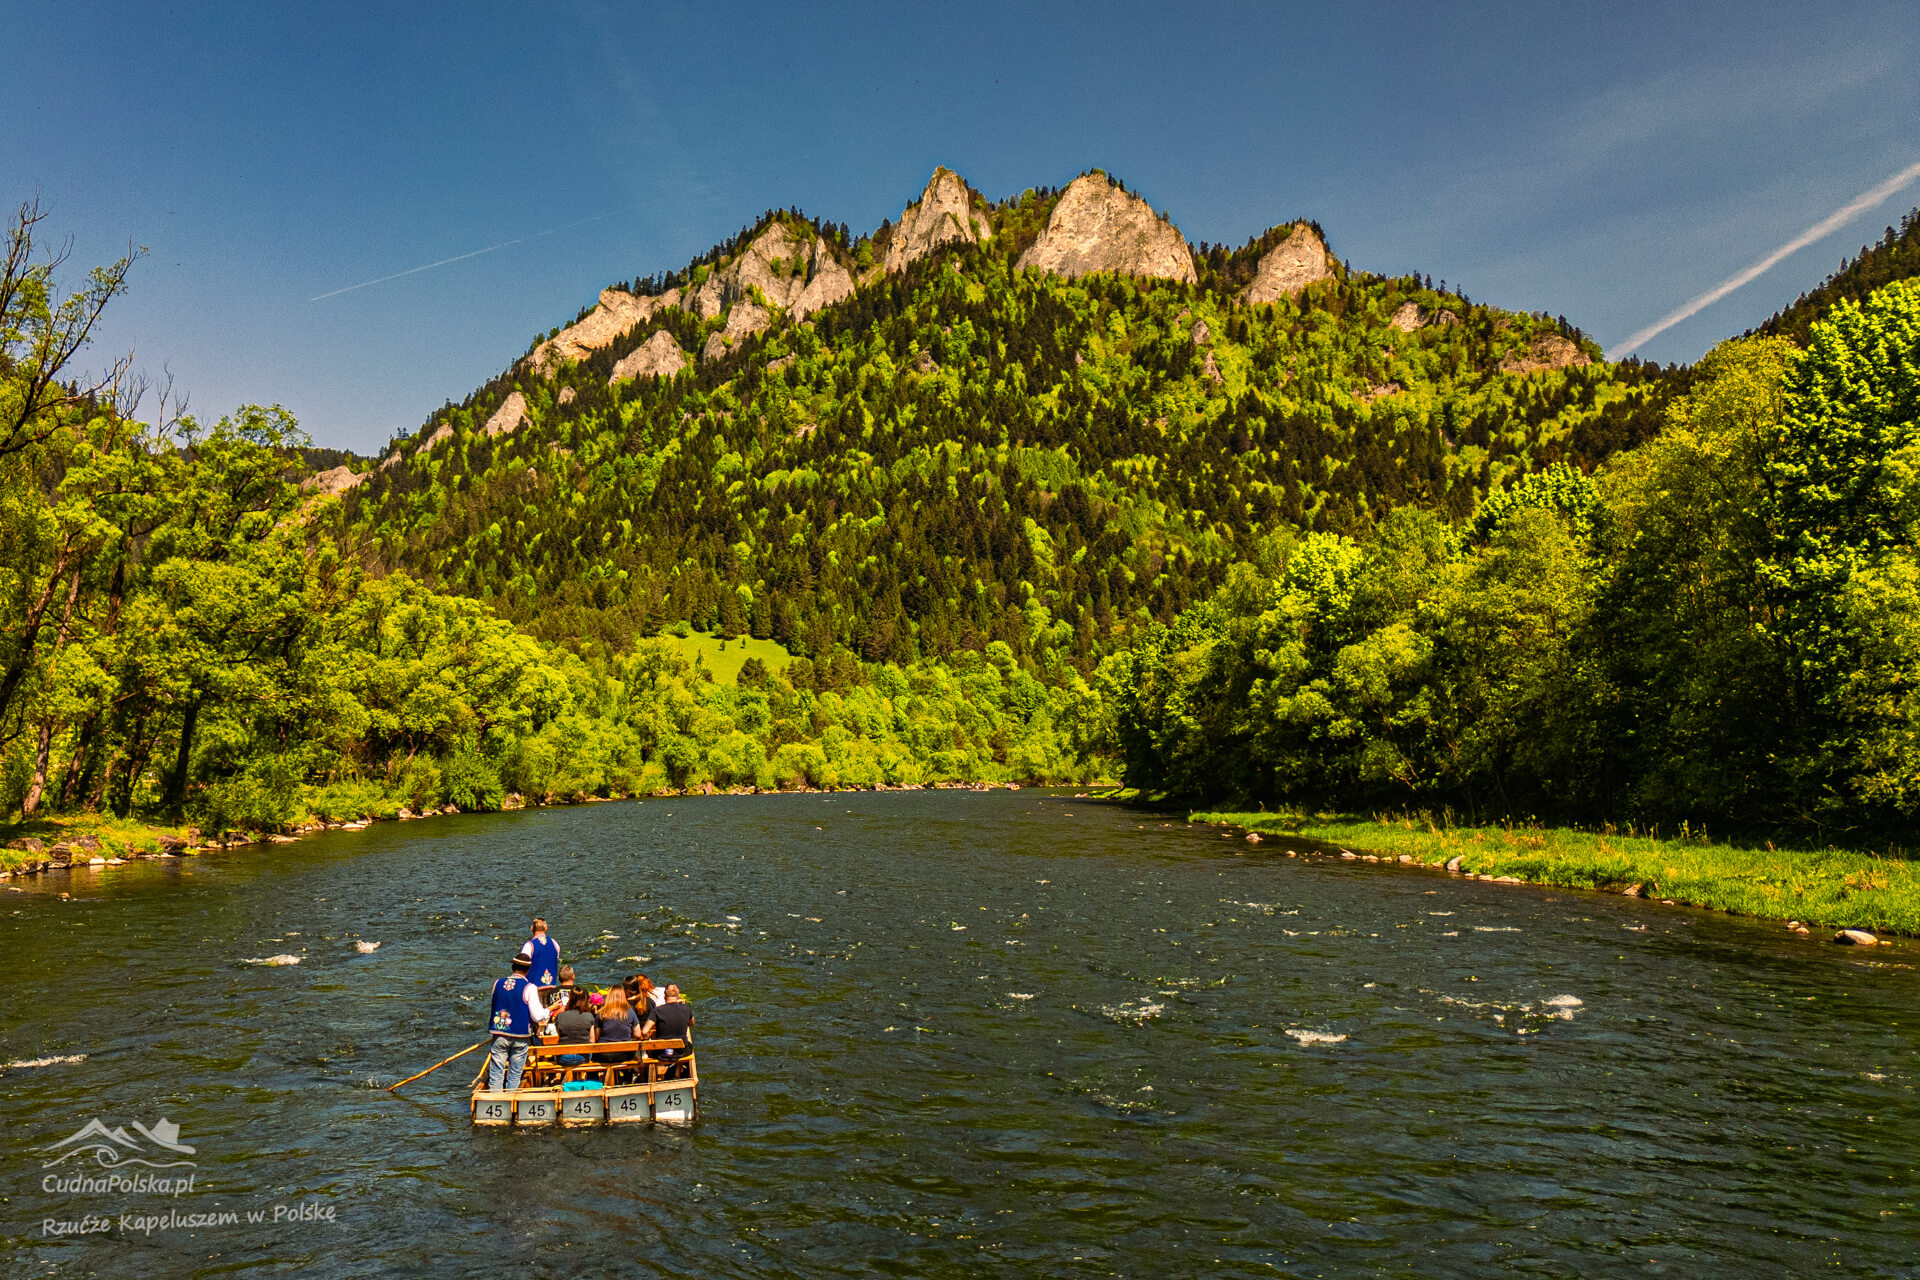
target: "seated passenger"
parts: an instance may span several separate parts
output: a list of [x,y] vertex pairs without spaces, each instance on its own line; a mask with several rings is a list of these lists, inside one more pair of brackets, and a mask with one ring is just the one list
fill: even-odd
[[[597,1037],[597,1024],[590,1006],[590,993],[584,988],[575,987],[571,990],[565,1011],[559,1013],[555,1021],[559,1044],[593,1044]],[[578,1066],[588,1061],[584,1054],[564,1053],[557,1056],[556,1061],[563,1066]]]
[[606,1043],[630,1041],[636,1039],[639,1020],[629,1003],[623,988],[614,988],[606,994],[604,1002],[598,1012],[599,1027],[598,1043]]
[[690,1006],[680,999],[677,986],[669,985],[663,1002],[649,1012],[640,1030],[641,1040],[682,1040],[687,1044],[685,1049],[664,1049],[648,1051],[647,1057],[667,1065],[662,1078],[682,1078],[689,1074],[686,1059],[691,1052],[691,1028],[695,1017]]
[[664,992],[655,987],[644,974],[634,974],[625,981],[625,992],[630,1005],[638,1016],[643,1017],[649,1011],[664,1001]]

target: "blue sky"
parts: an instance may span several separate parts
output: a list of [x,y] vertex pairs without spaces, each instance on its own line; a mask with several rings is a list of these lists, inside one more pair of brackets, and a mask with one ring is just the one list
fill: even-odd
[[[1425,272],[1497,305],[1561,313],[1610,346],[1754,261],[1920,156],[1920,24],[1912,4],[1490,5],[1249,4],[687,5],[558,0],[545,4],[97,4],[27,5],[7,24],[19,49],[0,103],[0,200],[39,196],[79,265],[109,259],[131,242],[150,248],[92,354],[97,364],[130,347],[145,370],[169,370],[203,418],[251,401],[284,403],[320,443],[369,451],[487,379],[611,282],[675,267],[775,205],[868,229],[898,212],[942,162],[994,199],[1104,166],[1171,215],[1190,239],[1239,243],[1282,219],[1318,218],[1339,255],[1363,270]],[[1920,200],[1916,185],[1647,345],[1647,357],[1683,361],[1772,313]],[[520,244],[317,301],[315,295],[525,236]]]

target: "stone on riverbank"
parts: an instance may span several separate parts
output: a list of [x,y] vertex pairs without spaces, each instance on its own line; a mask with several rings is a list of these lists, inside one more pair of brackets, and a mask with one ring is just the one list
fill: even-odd
[[1834,944],[1849,945],[1871,946],[1879,944],[1879,939],[1873,934],[1867,931],[1859,929],[1843,929],[1836,933],[1833,939]]

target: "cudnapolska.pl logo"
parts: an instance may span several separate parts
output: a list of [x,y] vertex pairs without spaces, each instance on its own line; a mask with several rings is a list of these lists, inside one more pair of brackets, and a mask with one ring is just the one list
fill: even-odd
[[[43,1190],[49,1193],[183,1196],[196,1191],[195,1161],[181,1157],[195,1155],[196,1147],[180,1142],[180,1128],[164,1117],[150,1126],[109,1127],[98,1118],[90,1120],[75,1133],[43,1149]],[[76,1237],[114,1232],[143,1235],[245,1226],[335,1223],[336,1206],[316,1199],[292,1203],[212,1208],[204,1212],[187,1212],[177,1208],[83,1213],[80,1217],[45,1217],[40,1225],[43,1237]]]
[[132,1165],[155,1171],[196,1167],[194,1161],[177,1157],[194,1155],[195,1147],[179,1142],[180,1128],[164,1117],[150,1127],[135,1121],[131,1126],[141,1137],[136,1140],[123,1125],[110,1128],[94,1117],[72,1135],[44,1149],[43,1169],[53,1169],[73,1161],[83,1166],[88,1158],[107,1173],[95,1174],[72,1166],[60,1173],[47,1173],[41,1185],[46,1192],[122,1192],[179,1195],[191,1191],[196,1174],[172,1175],[134,1171]]

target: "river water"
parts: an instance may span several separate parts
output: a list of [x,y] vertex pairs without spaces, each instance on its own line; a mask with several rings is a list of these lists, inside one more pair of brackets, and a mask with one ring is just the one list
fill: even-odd
[[[1911,945],[1866,952],[1807,942],[1771,925],[1613,897],[1494,885],[1386,866],[1285,858],[1285,840],[1251,847],[1213,831],[1059,794],[1029,791],[666,799],[373,827],[270,848],[18,882],[0,896],[0,949],[13,973],[0,1014],[0,1060],[85,1059],[4,1070],[0,1270],[9,1276],[311,1275],[1097,1276],[1920,1275],[1913,1154],[1920,1149],[1920,989]],[[391,1096],[375,1089],[481,1038],[487,988],[539,912],[587,981],[640,970],[681,984],[695,1007],[704,1083],[698,1124],[575,1131],[475,1131],[464,1103],[475,1054]],[[178,1195],[46,1190],[48,1149],[87,1124],[156,1126],[192,1151],[192,1188]],[[168,1215],[240,1214],[186,1226]],[[49,1223],[106,1228],[58,1237]]]

